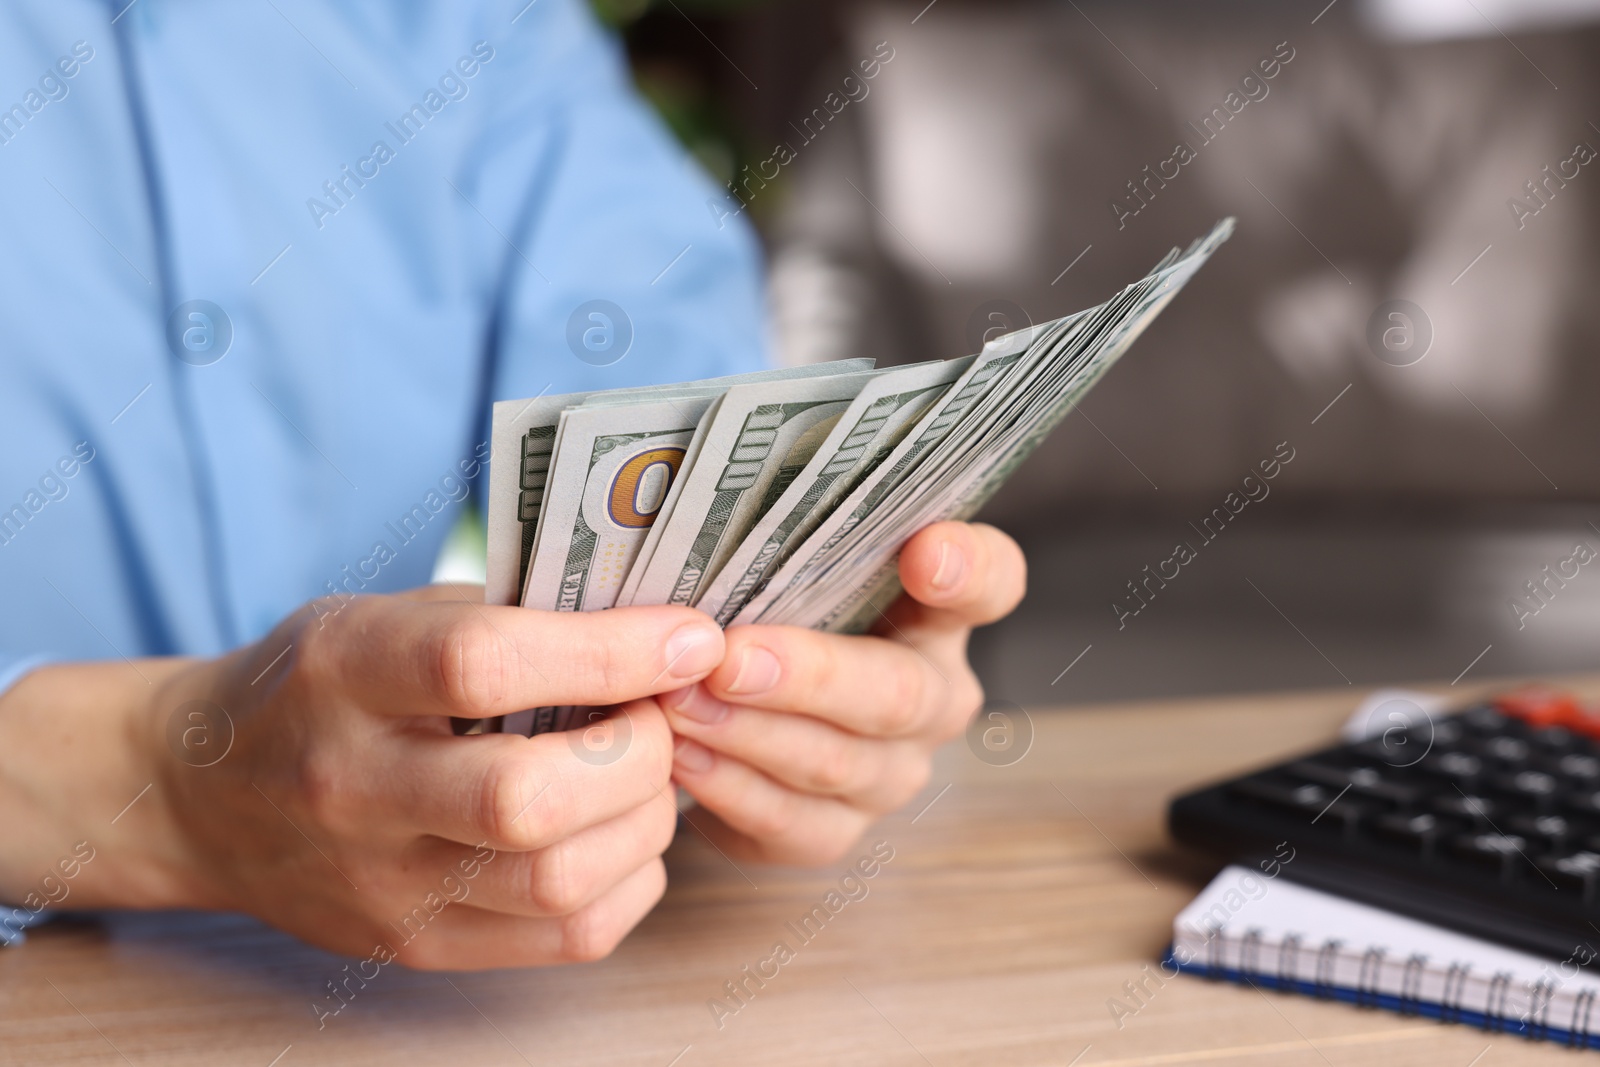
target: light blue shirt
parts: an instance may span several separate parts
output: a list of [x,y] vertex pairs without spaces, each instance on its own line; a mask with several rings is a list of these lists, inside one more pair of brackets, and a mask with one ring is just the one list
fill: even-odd
[[[620,50],[576,0],[270,0],[20,0],[0,7],[0,604],[0,689],[40,661],[216,653],[259,637],[295,606],[360,572],[370,593],[423,584],[471,485],[483,490],[491,400],[695,378],[755,369],[765,353],[756,242],[633,91]],[[589,302],[608,301],[627,317],[591,318]]]

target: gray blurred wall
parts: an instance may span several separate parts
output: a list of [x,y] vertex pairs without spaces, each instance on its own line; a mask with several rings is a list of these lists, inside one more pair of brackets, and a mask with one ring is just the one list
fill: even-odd
[[[1226,214],[1239,217],[1238,234],[995,500],[986,515],[1020,536],[1034,565],[1033,592],[1018,617],[980,637],[975,652],[992,692],[1051,703],[1216,690],[1369,683],[1411,677],[1590,669],[1596,665],[1600,578],[1585,574],[1533,621],[1513,607],[1529,581],[1583,539],[1600,548],[1597,255],[1600,148],[1600,37],[1591,0],[1476,1],[1477,30],[1442,0],[1315,3],[915,3],[785,6],[749,30],[741,57],[774,89],[752,113],[766,135],[797,146],[783,183],[761,191],[773,263],[772,295],[779,348],[792,363],[860,355],[897,363],[974,352],[986,329],[1052,318],[1100,301]],[[1113,607],[1136,577],[1285,442],[1295,457],[1257,502],[1130,626]],[[796,125],[884,42],[894,53],[869,88],[813,137]]]

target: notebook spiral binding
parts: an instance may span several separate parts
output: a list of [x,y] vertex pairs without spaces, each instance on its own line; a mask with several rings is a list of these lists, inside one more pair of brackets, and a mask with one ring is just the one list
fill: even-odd
[[1296,977],[1301,939],[1299,935],[1291,934],[1282,940],[1279,947],[1278,984],[1280,989],[1293,989]]
[[1500,971],[1492,976],[1486,999],[1485,1014],[1487,1018],[1486,1028],[1492,1032],[1503,1032],[1505,1028],[1506,1016],[1505,1008],[1513,977],[1509,972]]
[[1548,1014],[1554,993],[1554,985],[1548,978],[1541,978],[1530,991],[1530,1000],[1527,1018],[1528,1033],[1530,1037],[1546,1041],[1549,1036]]
[[1453,962],[1448,969],[1440,1002],[1440,1017],[1445,1022],[1460,1022],[1462,1018],[1461,1001],[1464,995],[1470,965],[1464,965],[1459,962]]
[[1315,980],[1315,996],[1324,999],[1332,999],[1335,995],[1334,968],[1337,961],[1337,953],[1344,943],[1338,939],[1328,939],[1319,950],[1316,961]]
[[1590,1024],[1596,995],[1595,990],[1582,990],[1574,1002],[1572,1016],[1568,1028],[1568,1045],[1575,1047],[1590,1047]]
[[[1445,941],[1431,950],[1427,939],[1400,936],[1398,942],[1386,943],[1367,935],[1353,941],[1331,922],[1315,934],[1297,933],[1279,918],[1274,923],[1236,922],[1231,929],[1208,921],[1203,896],[1191,919],[1174,923],[1174,940],[1163,957],[1163,966],[1214,981],[1226,981],[1420,1017],[1584,1049],[1600,1049],[1600,1025],[1595,1018],[1600,991],[1591,974],[1571,989],[1568,981],[1578,978],[1575,954],[1565,962],[1508,959],[1489,953],[1474,966],[1471,943],[1452,945]],[[1267,956],[1275,948],[1276,962]]]
[[1240,949],[1240,972],[1253,982],[1266,976],[1258,964],[1263,933],[1259,926],[1248,929],[1241,940]]
[[1363,955],[1356,990],[1356,1002],[1358,1006],[1374,1008],[1379,1006],[1381,969],[1386,955],[1386,950],[1378,946],[1370,946]]
[[1421,992],[1428,956],[1415,952],[1407,960],[1401,977],[1400,1014],[1410,1016],[1418,1016],[1421,1012]]

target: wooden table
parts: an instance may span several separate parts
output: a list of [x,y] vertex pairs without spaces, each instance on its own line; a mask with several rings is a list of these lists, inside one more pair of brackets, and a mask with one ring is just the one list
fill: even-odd
[[[0,951],[0,1063],[268,1064],[621,1064],[657,1067],[727,1064],[1017,1065],[1298,1064],[1572,1064],[1572,1053],[1511,1037],[1181,977],[1169,981],[1119,1030],[1106,1004],[1159,957],[1173,917],[1216,868],[1168,843],[1161,824],[1167,798],[1183,788],[1330,739],[1360,694],[1346,689],[1327,693],[1202,700],[1031,713],[1035,738],[1026,756],[1007,768],[984,765],[959,741],[941,754],[932,784],[906,812],[886,820],[859,850],[887,840],[894,858],[806,943],[789,928],[839,885],[840,874],[735,867],[687,827],[668,856],[673,883],[663,903],[608,961],[577,967],[450,976],[385,969],[320,1031],[312,1004],[346,963],[241,917],[183,914],[134,915],[46,928],[21,949]],[[737,1013],[717,1017],[708,1005],[782,940],[795,952]]]

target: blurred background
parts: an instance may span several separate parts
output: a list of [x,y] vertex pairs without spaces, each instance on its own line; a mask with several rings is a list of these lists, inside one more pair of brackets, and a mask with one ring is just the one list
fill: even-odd
[[[1600,0],[1312,0],[1233,2],[596,0],[597,10],[623,34],[640,87],[731,198],[719,210],[745,209],[767,242],[775,351],[789,364],[870,354],[885,364],[967,354],[998,333],[1098,303],[1225,214],[1239,217],[1238,234],[1003,491],[985,515],[1022,541],[1032,564],[1031,593],[1015,617],[978,635],[973,656],[992,696],[1032,706],[1182,694],[1594,669],[1600,661],[1600,564],[1577,559],[1600,551],[1598,212],[1600,200]],[[1244,476],[1287,454],[1265,498],[1241,502]],[[1167,564],[1182,542],[1194,558]]]

